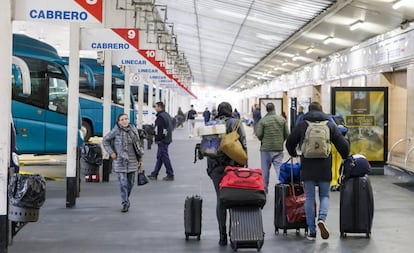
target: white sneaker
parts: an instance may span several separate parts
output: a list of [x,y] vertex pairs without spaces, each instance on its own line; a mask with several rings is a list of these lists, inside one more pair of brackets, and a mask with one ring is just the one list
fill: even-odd
[[329,232],[325,222],[322,220],[318,220],[318,223],[317,223],[319,230],[320,230],[322,239],[328,239],[329,237]]

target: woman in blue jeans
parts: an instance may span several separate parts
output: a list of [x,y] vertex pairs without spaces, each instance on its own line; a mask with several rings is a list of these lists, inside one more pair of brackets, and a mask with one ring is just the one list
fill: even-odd
[[[315,187],[318,186],[319,190],[319,202],[318,222],[317,224],[323,239],[329,239],[329,232],[325,222],[328,214],[329,205],[330,183],[332,176],[331,166],[332,162],[332,156],[330,153],[327,158],[307,158],[301,157],[301,179],[304,183],[306,198],[305,208],[307,225],[308,225],[309,231],[307,238],[312,241],[316,239],[315,204]],[[322,108],[320,104],[316,102],[312,102],[309,106],[309,112],[303,116],[303,120],[296,125],[292,132],[288,137],[286,143],[286,147],[290,155],[293,157],[297,157],[296,149],[297,145],[302,145],[308,125],[307,121],[314,122],[328,121],[327,125],[328,125],[330,136],[330,142],[333,143],[343,159],[348,157],[350,149],[349,144],[333,122],[329,121],[329,116],[322,112]]]
[[[142,164],[142,155],[143,153],[138,132],[135,126],[129,123],[129,119],[127,114],[120,114],[117,118],[117,122],[113,129],[108,134],[103,137],[103,145],[105,149],[111,157],[113,161],[112,168],[117,174],[120,187],[122,206],[121,212],[128,212],[130,205],[129,197],[133,187],[137,170]],[[136,147],[142,150],[135,150]]]

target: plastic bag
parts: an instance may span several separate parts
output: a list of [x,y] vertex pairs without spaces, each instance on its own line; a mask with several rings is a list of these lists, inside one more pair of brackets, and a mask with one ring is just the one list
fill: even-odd
[[38,209],[44,204],[45,198],[46,182],[44,178],[40,175],[34,175],[14,174],[11,178],[9,185],[8,193],[11,205],[23,208],[33,208]]

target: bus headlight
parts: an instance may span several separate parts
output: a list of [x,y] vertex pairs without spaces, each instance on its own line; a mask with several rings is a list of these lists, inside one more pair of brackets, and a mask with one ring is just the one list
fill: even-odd
[[12,154],[12,161],[14,164],[14,166],[19,166],[19,157],[14,151]]

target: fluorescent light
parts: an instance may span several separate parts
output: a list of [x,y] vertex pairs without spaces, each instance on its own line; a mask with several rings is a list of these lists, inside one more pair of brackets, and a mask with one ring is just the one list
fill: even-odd
[[314,50],[314,48],[312,47],[308,47],[310,48],[306,49],[306,53],[309,54],[313,52]]
[[324,45],[331,43],[332,42],[334,38],[330,36],[328,37],[325,39],[324,38],[323,44],[326,44]]
[[292,60],[295,61],[299,59],[301,57],[298,55],[294,55],[296,56],[292,57]]
[[360,28],[364,22],[361,20],[359,20],[350,25],[350,30],[353,31]]
[[392,7],[394,8],[392,9],[398,9],[407,3],[406,2],[405,0],[401,0],[396,2],[395,2]]
[[274,71],[278,71],[280,69],[278,67],[274,67],[273,69]]
[[284,66],[288,65],[288,62],[284,62],[280,65]]

